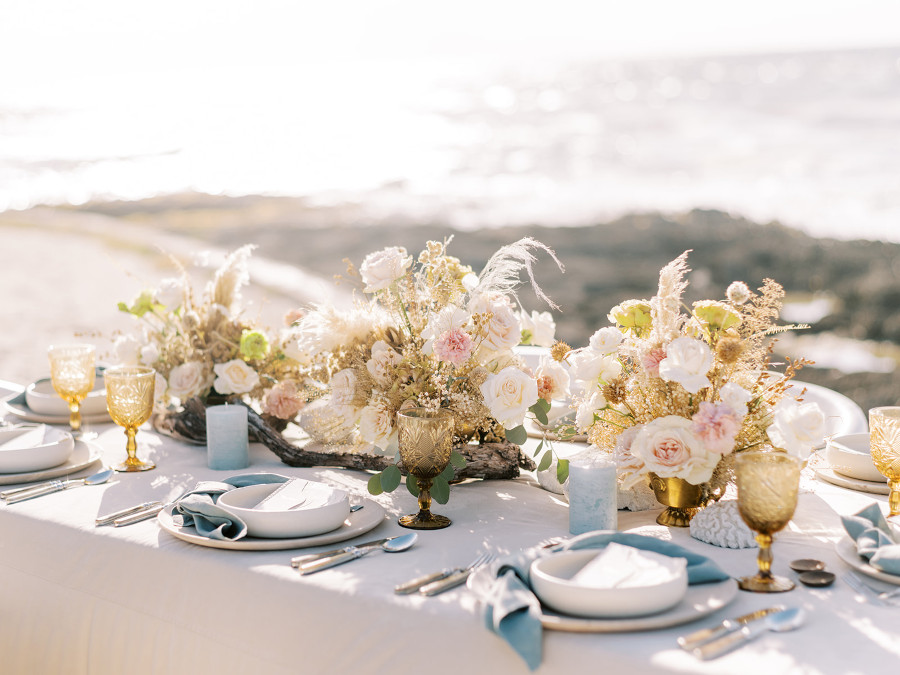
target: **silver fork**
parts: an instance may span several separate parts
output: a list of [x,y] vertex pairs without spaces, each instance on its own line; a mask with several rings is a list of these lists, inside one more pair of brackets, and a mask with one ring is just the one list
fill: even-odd
[[394,588],[396,594],[409,594],[420,590],[426,586],[445,580],[453,575],[465,573],[467,575],[477,567],[489,561],[494,556],[486,552],[479,554],[470,564],[463,567],[447,568],[440,571],[422,576],[405,583],[399,585]]
[[842,577],[845,582],[853,589],[858,592],[867,595],[883,605],[888,606],[898,606],[900,603],[900,588],[889,591],[881,592],[870,586],[865,582],[856,574],[852,572],[847,572]]

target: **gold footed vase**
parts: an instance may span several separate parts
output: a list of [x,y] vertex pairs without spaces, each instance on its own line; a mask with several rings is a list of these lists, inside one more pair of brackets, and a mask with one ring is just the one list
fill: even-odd
[[675,477],[662,477],[650,472],[650,485],[658,502],[667,507],[660,514],[655,521],[659,524],[672,527],[689,527],[691,519],[716,496],[707,482],[697,485],[689,483],[683,479]]

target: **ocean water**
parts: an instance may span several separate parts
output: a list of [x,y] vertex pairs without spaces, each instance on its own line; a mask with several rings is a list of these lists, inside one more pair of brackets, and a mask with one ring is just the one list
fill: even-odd
[[900,46],[887,48],[649,59],[578,58],[485,65],[477,60],[337,59],[286,64],[190,62],[183,68],[157,68],[150,58],[138,68],[116,69],[114,57],[103,67],[52,81],[22,77],[0,91],[0,210],[25,208],[37,204],[82,203],[94,199],[132,199],[188,191],[235,195],[262,194],[303,196],[318,204],[359,203],[362,222],[429,221],[465,228],[536,223],[561,226],[589,224],[632,211],[715,208],[762,222],[776,220],[818,236],[900,241]]

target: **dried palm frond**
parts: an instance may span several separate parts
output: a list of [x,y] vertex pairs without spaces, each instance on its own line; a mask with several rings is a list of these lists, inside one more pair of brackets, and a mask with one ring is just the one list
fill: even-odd
[[489,259],[480,276],[479,283],[471,295],[475,296],[486,293],[498,293],[515,297],[515,289],[520,283],[519,274],[525,268],[536,296],[554,309],[560,308],[548,297],[536,282],[533,271],[533,265],[538,258],[531,252],[535,249],[544,251],[555,261],[560,271],[565,272],[564,266],[559,260],[553,250],[544,244],[530,237],[525,237],[515,242],[502,247]]

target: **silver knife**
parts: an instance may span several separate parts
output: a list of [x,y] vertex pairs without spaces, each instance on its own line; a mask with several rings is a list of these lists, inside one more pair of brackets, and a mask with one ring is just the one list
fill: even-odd
[[461,571],[461,568],[446,568],[446,569],[419,577],[408,582],[395,586],[394,591],[398,594],[409,594],[419,590],[423,587],[429,584],[445,578],[457,572]]
[[433,596],[460,585],[464,583],[472,573],[473,569],[464,569],[436,581],[427,584],[419,589],[419,593],[428,596]]
[[339,555],[353,551],[357,549],[366,549],[380,546],[386,542],[403,535],[396,536],[367,542],[353,546],[348,546],[319,553],[302,555],[292,558],[291,563],[292,567],[297,568],[310,562]]
[[780,605],[763,609],[732,619],[726,619],[717,626],[700,630],[677,639],[679,646],[686,651],[691,651],[701,645],[712,641],[722,636],[737,630],[750,623],[763,618],[768,615],[785,609],[784,605]]
[[133,515],[146,509],[162,505],[162,503],[158,501],[153,501],[151,502],[147,502],[109,514],[96,519],[95,522],[95,526],[100,526],[112,524],[116,520],[128,516]]
[[706,643],[696,648],[691,652],[698,658],[704,660],[716,658],[756,638],[767,631],[782,632],[793,630],[799,627],[804,621],[805,613],[802,608],[796,607],[769,614],[761,620],[749,623],[715,640]]

